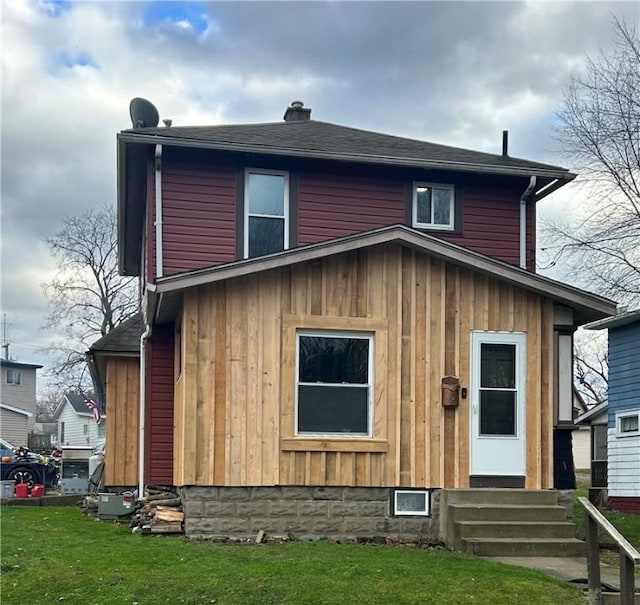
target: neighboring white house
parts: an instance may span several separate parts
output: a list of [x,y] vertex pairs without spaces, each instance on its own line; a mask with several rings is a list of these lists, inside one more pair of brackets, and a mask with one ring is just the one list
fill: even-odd
[[[579,424],[572,434],[572,445],[574,464],[575,470],[587,470],[591,468],[591,434],[589,424]],[[573,406],[574,420],[586,413],[589,409],[577,389],[574,386],[573,393]]]
[[66,393],[53,414],[58,422],[58,446],[94,446],[99,441],[104,439],[106,417],[101,417],[100,422],[96,424],[92,410],[87,406],[84,396],[73,393]]
[[1,372],[0,381],[0,397],[1,409],[0,416],[0,437],[12,443],[16,446],[26,446],[28,442],[28,435],[34,428],[36,405],[36,371],[44,366],[36,364],[24,363],[8,359],[0,359],[0,368]]

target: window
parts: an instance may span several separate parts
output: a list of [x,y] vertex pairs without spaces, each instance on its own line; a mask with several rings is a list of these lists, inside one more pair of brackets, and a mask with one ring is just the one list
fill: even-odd
[[247,170],[245,174],[245,221],[244,230],[245,234],[244,251],[245,258],[251,258],[277,252],[288,248],[288,214],[289,184],[288,173],[262,170]]
[[454,215],[455,189],[453,185],[418,182],[413,184],[413,226],[421,228],[454,230]]
[[480,435],[516,436],[517,432],[516,403],[517,394],[516,383],[516,345],[510,344],[501,344],[481,343],[480,378],[479,400],[480,404]]
[[83,435],[87,435],[89,430],[89,426],[88,423],[85,423],[83,426]]
[[13,385],[21,385],[21,370],[14,368],[6,368],[6,384]]
[[65,438],[65,422],[61,422],[60,425],[60,436],[59,440],[61,445],[64,444]]
[[635,412],[633,413],[622,413],[617,415],[617,433],[619,437],[637,436],[640,435],[640,412]]
[[104,422],[101,422],[98,426],[98,437],[100,438],[104,438],[105,436],[105,426]]
[[394,494],[393,505],[394,515],[399,516],[413,515],[428,516],[430,513],[430,495],[428,490],[394,490]]
[[296,434],[326,434],[371,436],[371,424],[373,361],[373,335],[369,333],[347,332],[297,331]]

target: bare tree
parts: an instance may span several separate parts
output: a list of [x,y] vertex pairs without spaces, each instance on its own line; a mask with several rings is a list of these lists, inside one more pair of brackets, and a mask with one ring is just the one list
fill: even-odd
[[106,206],[99,211],[91,210],[64,220],[62,229],[54,236],[46,241],[56,262],[58,271],[53,280],[42,285],[49,305],[46,329],[56,330],[59,338],[49,349],[56,357],[51,372],[53,383],[65,386],[78,385],[89,377],[85,376],[84,355],[90,344],[98,338],[107,334],[116,326],[133,315],[138,310],[138,291],[135,278],[121,277],[117,269],[117,227],[114,209]]
[[575,163],[589,200],[589,210],[570,222],[550,221],[543,225],[543,253],[547,254],[546,266],[554,265],[561,260],[566,273],[592,289],[621,303],[633,304],[640,300],[640,45],[637,29],[614,17],[613,24],[615,45],[611,51],[600,51],[596,58],[588,58],[585,75],[572,77],[559,114],[558,140],[567,156]]
[[[584,197],[588,202],[569,221],[549,220],[542,222],[540,261],[546,268],[558,265],[567,278],[622,304],[633,305],[640,303],[640,42],[636,28],[614,17],[612,23],[615,43],[611,51],[601,50],[596,57],[587,59],[585,73],[573,77],[566,91],[558,117],[560,125],[557,132],[557,137],[563,151],[577,169]],[[576,385],[588,403],[597,404],[606,399],[608,369],[605,338],[592,338],[581,330],[576,336]]]

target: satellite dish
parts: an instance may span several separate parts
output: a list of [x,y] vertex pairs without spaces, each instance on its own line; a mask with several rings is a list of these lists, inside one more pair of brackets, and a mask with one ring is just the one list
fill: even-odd
[[159,113],[155,106],[150,101],[137,97],[131,100],[130,105],[130,115],[133,127],[135,128],[156,127],[159,121]]

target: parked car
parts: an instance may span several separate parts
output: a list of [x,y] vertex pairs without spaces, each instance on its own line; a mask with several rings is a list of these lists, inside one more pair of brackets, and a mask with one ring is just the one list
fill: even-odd
[[26,448],[13,448],[11,451],[10,460],[6,461],[6,457],[3,456],[0,462],[0,480],[13,480],[18,484],[25,483],[30,489],[36,484],[41,484],[47,487],[52,487],[58,484],[59,474],[59,464],[57,460],[52,457],[42,456],[31,452]]
[[13,460],[15,447],[11,444],[3,439],[0,439],[0,458],[11,457]]

